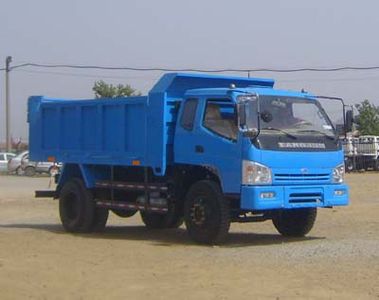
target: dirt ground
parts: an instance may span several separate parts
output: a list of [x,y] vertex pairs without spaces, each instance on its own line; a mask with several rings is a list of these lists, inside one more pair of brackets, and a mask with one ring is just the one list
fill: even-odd
[[351,188],[351,206],[320,210],[315,227],[306,239],[286,239],[277,234],[271,222],[243,224],[232,224],[230,238],[225,245],[214,247],[194,245],[187,236],[184,227],[174,230],[152,231],[145,229],[137,215],[126,220],[112,215],[104,234],[76,235],[64,233],[58,215],[58,202],[47,199],[33,199],[34,189],[47,189],[49,178],[29,178],[13,176],[0,176],[0,299],[9,299],[206,299],[379,299],[379,173],[368,173],[347,175],[347,180]]

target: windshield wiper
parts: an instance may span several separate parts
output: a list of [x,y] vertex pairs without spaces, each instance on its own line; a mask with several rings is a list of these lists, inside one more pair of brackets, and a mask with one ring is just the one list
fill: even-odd
[[320,134],[326,137],[331,140],[335,140],[337,138],[334,136],[329,135],[324,132],[318,130],[312,129],[308,129],[306,130],[300,130],[297,132],[311,132]]
[[277,128],[269,127],[265,127],[267,128],[262,128],[262,130],[267,130],[278,131],[285,134],[288,137],[293,139],[297,139],[297,137],[296,136],[291,134],[284,130]]

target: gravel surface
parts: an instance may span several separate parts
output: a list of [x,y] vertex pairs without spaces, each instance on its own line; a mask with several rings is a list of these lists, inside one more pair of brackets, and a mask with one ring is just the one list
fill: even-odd
[[315,227],[306,238],[296,239],[284,238],[277,234],[271,222],[232,225],[229,240],[223,245],[214,247],[194,245],[188,238],[184,226],[176,230],[148,231],[137,216],[123,220],[111,214],[105,233],[89,235],[64,233],[58,215],[58,202],[46,199],[33,199],[33,190],[46,189],[49,184],[49,178],[31,178],[12,176],[0,176],[0,299],[109,299],[235,299],[239,298],[266,299],[379,299],[379,173],[368,172],[361,174],[349,174],[346,179],[351,188],[351,206],[319,210]]

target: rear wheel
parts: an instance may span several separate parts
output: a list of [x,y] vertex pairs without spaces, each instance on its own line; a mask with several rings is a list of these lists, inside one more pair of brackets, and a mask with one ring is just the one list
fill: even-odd
[[275,227],[283,236],[294,237],[302,237],[309,233],[313,226],[316,219],[317,213],[317,208],[300,208],[298,209],[284,209],[279,212],[273,219],[273,223]]
[[219,185],[215,182],[207,180],[205,180],[194,183],[187,193],[184,208],[184,212],[185,222],[188,233],[193,240],[199,243],[206,244],[215,244],[223,242],[226,238],[230,227],[230,213],[228,203],[223,196]]
[[106,224],[108,216],[108,209],[96,207],[92,192],[86,188],[82,180],[78,179],[72,179],[64,185],[60,194],[59,203],[59,211],[63,227],[70,232],[84,232],[99,231],[103,230]]

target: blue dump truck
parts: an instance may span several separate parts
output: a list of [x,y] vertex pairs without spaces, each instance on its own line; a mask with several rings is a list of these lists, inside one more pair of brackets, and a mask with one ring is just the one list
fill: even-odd
[[[139,212],[144,223],[149,228],[159,229],[179,227],[184,221],[189,235],[195,242],[210,244],[222,243],[227,236],[231,222],[250,222],[270,220],[281,235],[298,237],[306,235],[314,225],[318,208],[348,205],[348,188],[344,183],[344,155],[334,127],[317,97],[305,92],[296,92],[273,89],[274,81],[270,79],[249,78],[195,74],[168,73],[163,76],[146,96],[122,98],[81,100],[53,99],[37,96],[30,97],[28,102],[29,142],[31,160],[61,162],[65,164],[56,179],[58,187],[53,191],[36,191],[36,196],[59,199],[59,213],[64,228],[69,232],[92,232],[104,229],[110,211],[121,217],[130,217]],[[345,131],[351,130],[352,116],[342,105]]]

